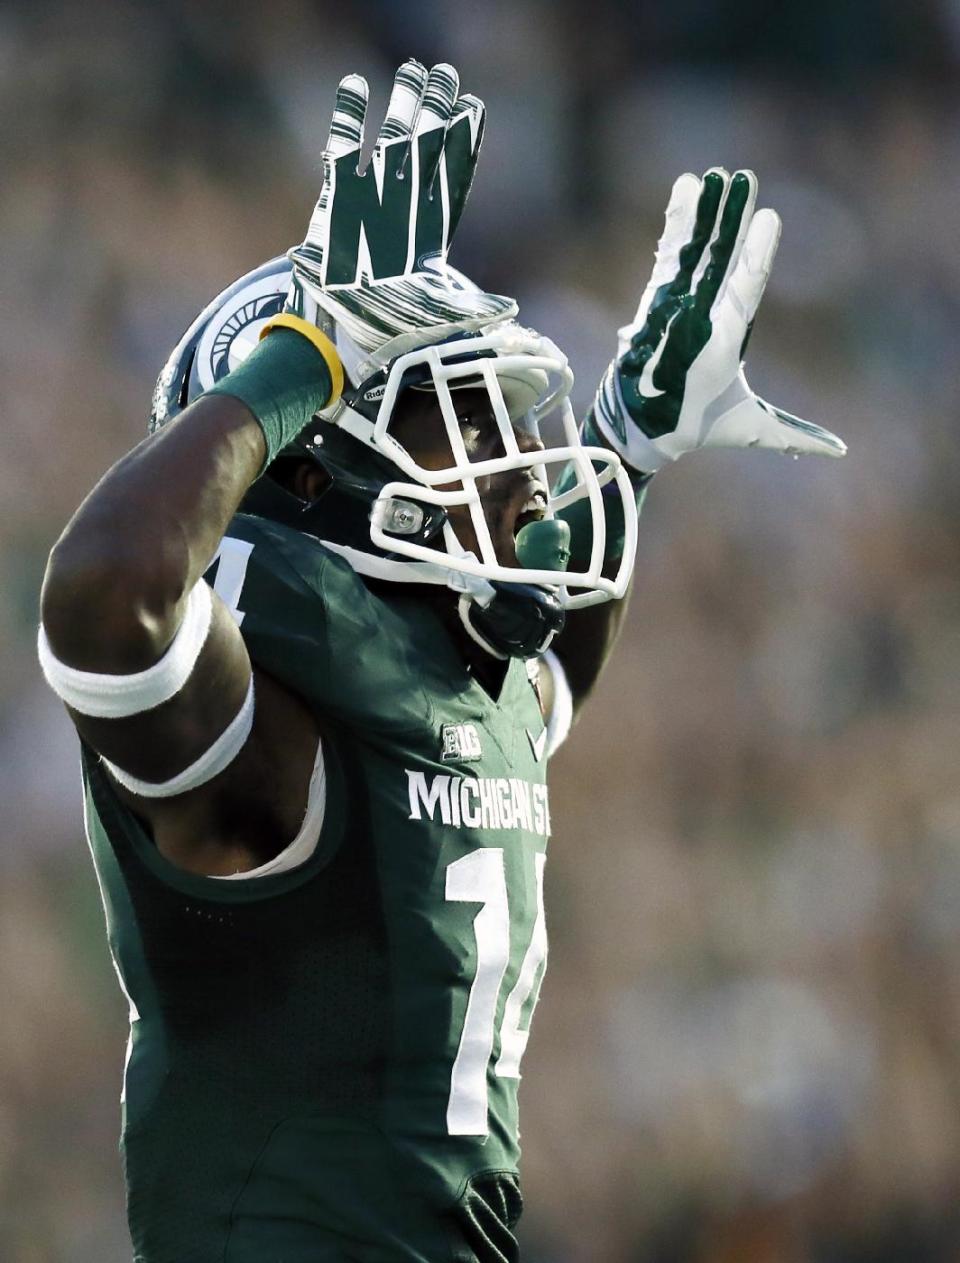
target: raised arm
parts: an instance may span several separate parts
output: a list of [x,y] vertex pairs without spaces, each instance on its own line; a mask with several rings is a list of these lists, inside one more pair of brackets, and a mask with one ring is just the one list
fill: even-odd
[[[583,427],[584,441],[616,449],[630,471],[640,507],[653,474],[685,453],[704,447],[759,448],[790,454],[844,455],[846,447],[835,434],[774,407],[754,394],[744,376],[743,357],[779,242],[781,221],[772,209],[756,210],[757,180],[751,171],[738,171],[732,176],[716,167],[701,178],[685,173],[674,184],[653,270],[633,321],[619,330],[619,351],[608,367]],[[626,599],[571,612],[554,649],[564,668],[577,710],[592,690],[616,641],[626,609]],[[622,547],[622,531],[610,516],[619,506],[611,499],[608,514],[608,563],[614,567]],[[570,522],[575,541],[578,524]]]
[[[258,347],[204,395],[113,467],[85,501],[51,554],[42,596],[41,658],[48,680],[66,703],[82,737],[103,758],[119,792],[152,828],[158,847],[186,866],[205,872],[231,871],[274,853],[297,832],[316,746],[316,721],[301,701],[252,667],[234,617],[201,579],[247,489],[320,410],[334,405],[344,385],[338,352],[320,328],[334,314],[366,351],[390,341],[398,288],[407,312],[421,296],[425,317],[436,321],[435,280],[421,266],[423,257],[444,253],[469,191],[483,124],[482,102],[457,95],[458,79],[451,67],[406,62],[399,70],[370,165],[359,170],[367,96],[366,81],[354,74],[341,81],[325,150],[321,191],[305,239],[291,254],[293,274],[285,312],[269,320]],[[256,786],[259,855],[234,835]],[[444,197],[433,196],[442,171]]]
[[[309,339],[289,328],[272,333],[242,367],[223,382],[223,393],[209,393],[115,465],[82,504],[50,556],[41,601],[40,655],[49,681],[64,700],[83,739],[104,758],[120,792],[153,828],[158,846],[177,862],[209,872],[251,865],[257,848],[238,836],[225,837],[215,799],[231,791],[228,767],[237,786],[265,758],[276,757],[269,743],[255,738],[276,725],[282,709],[292,736],[306,729],[301,705],[266,681],[259,681],[256,706],[250,662],[234,618],[201,578],[246,490],[269,459],[331,397],[331,367]],[[273,810],[276,837],[262,840],[268,850],[293,836],[304,802],[310,762],[298,769],[292,760],[290,785],[279,785]],[[277,381],[288,383],[278,396],[271,389]]]

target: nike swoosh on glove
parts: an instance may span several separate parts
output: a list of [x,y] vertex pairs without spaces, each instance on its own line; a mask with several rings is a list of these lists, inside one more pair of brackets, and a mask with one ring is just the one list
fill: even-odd
[[728,172],[714,167],[701,180],[688,172],[674,183],[653,271],[633,321],[619,330],[619,352],[600,381],[592,416],[603,438],[635,472],[652,473],[687,452],[703,447],[759,448],[791,454],[844,455],[847,447],[837,435],[769,404],[751,391],[743,372],[743,357],[779,243],[781,223],[773,209],[756,210],[757,179],[751,171]]

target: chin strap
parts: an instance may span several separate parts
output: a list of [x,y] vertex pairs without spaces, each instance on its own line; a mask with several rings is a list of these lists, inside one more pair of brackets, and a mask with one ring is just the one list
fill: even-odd
[[525,659],[541,656],[565,624],[565,611],[556,592],[549,588],[532,585],[493,582],[494,596],[483,604],[473,599],[467,593],[458,602],[458,614],[468,635],[491,655],[501,660],[513,657]]

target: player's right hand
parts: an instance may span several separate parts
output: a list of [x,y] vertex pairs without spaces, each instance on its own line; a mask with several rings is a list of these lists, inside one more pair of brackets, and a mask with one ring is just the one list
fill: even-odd
[[757,179],[751,171],[728,172],[714,167],[701,179],[687,173],[674,183],[653,271],[633,321],[619,330],[619,350],[601,382],[594,405],[594,418],[604,437],[632,469],[649,474],[685,453],[701,447],[762,448],[793,454],[844,455],[847,446],[832,432],[771,406],[750,390],[741,363],[780,239],[780,217],[770,209],[755,210]]
[[403,336],[404,349],[441,338],[449,332],[472,330],[516,312],[513,300],[466,287],[447,269],[447,254],[471,186],[484,129],[484,104],[473,95],[459,95],[459,77],[452,65],[440,64],[429,70],[413,59],[397,70],[389,104],[369,164],[360,170],[369,88],[363,76],[350,74],[341,81],[325,151],[321,190],[304,242],[289,253],[295,275],[288,308],[310,318],[309,303],[314,303],[343,326],[362,351],[375,352]]

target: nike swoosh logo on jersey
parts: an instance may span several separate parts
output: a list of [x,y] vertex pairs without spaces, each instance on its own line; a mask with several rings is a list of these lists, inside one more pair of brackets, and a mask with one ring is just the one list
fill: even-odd
[[545,726],[539,736],[535,739],[527,728],[526,731],[535,760],[535,761],[540,762],[545,751],[547,740],[547,730]]
[[677,311],[670,317],[659,342],[654,352],[645,364],[637,388],[640,395],[646,398],[655,398],[663,395],[665,391],[655,387],[653,383],[653,377],[664,351],[672,324],[681,312]]

